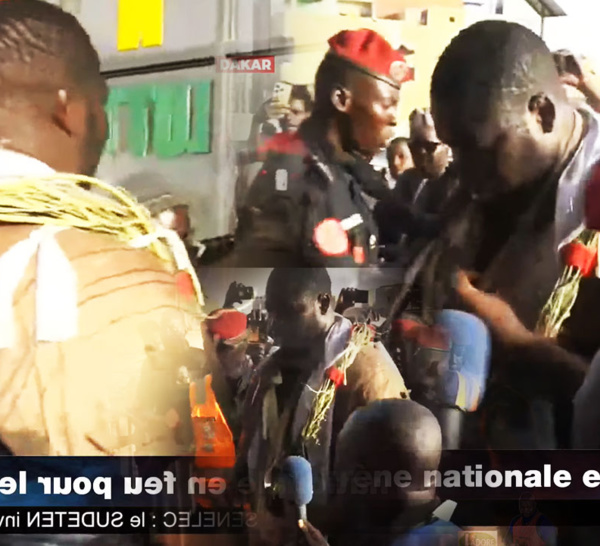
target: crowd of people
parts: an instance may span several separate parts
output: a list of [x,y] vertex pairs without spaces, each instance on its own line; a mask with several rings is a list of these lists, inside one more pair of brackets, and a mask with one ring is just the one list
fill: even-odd
[[[294,534],[295,520],[278,501],[273,475],[287,455],[301,455],[311,462],[315,497],[301,526],[311,543],[351,544],[434,543],[438,534],[459,538],[456,524],[433,516],[439,507],[434,488],[425,487],[344,500],[341,510],[329,482],[338,478],[338,460],[352,460],[354,470],[437,468],[442,449],[544,449],[597,447],[598,423],[593,408],[599,332],[587,319],[597,298],[598,204],[596,113],[598,90],[594,72],[566,50],[553,54],[538,36],[517,24],[488,20],[465,29],[449,45],[438,62],[431,82],[431,108],[412,112],[409,138],[393,138],[400,90],[410,72],[402,56],[372,30],[343,31],[329,40],[330,49],[316,74],[314,105],[306,120],[292,133],[283,129],[261,145],[261,159],[242,206],[230,265],[274,267],[267,289],[267,307],[278,349],[254,371],[236,463],[247,468],[253,485],[252,501],[261,522],[253,537],[257,544],[284,544]],[[331,289],[324,276],[325,267],[398,267],[398,296],[389,312],[395,328],[370,341],[380,347],[370,360],[358,356],[335,393],[335,405],[326,409],[317,437],[306,433],[326,378],[334,383],[331,356],[345,318],[332,314]],[[556,533],[547,520],[523,514],[510,528],[505,541],[516,544],[556,544]],[[491,334],[490,370],[476,378],[460,368],[457,339],[467,336],[472,347],[485,340]],[[379,173],[368,164],[386,143],[389,170]],[[450,335],[444,312],[462,312],[459,330]],[[565,544],[592,539],[580,530],[562,535]],[[355,424],[363,420],[380,433],[373,437]],[[481,321],[469,331],[466,316]],[[348,334],[343,351],[356,341]],[[419,441],[411,441],[410,431],[419,431]],[[459,403],[461,380],[465,390]]]
[[[238,223],[234,243],[221,266],[269,268],[263,305],[248,286],[232,284],[221,307],[203,316],[202,268],[189,241],[190,225],[185,205],[151,213],[93,178],[107,134],[103,109],[107,94],[96,51],[77,19],[42,0],[0,1],[0,228],[0,375],[3,454],[18,456],[195,455],[196,473],[226,477],[228,494],[204,493],[195,500],[203,510],[234,507],[256,515],[243,535],[220,537],[226,543],[277,546],[290,544],[399,546],[461,543],[474,512],[438,495],[435,482],[420,479],[364,482],[377,474],[422,476],[437,471],[446,449],[597,449],[600,445],[600,412],[594,402],[600,390],[598,255],[600,220],[600,95],[594,72],[565,50],[553,55],[540,37],[518,24],[486,20],[461,31],[442,53],[432,77],[430,108],[412,112],[408,138],[395,138],[401,87],[414,76],[401,53],[373,30],[344,30],[334,36],[315,77],[314,89],[280,83],[257,115],[237,183]],[[521,499],[521,515],[506,523],[505,544],[597,544],[596,529],[554,529],[526,493]],[[375,310],[369,295],[351,287],[334,297],[330,272],[337,267],[385,269],[396,278],[385,305]],[[11,544],[136,544],[137,537],[10,537]],[[162,544],[213,544],[216,536],[158,537]],[[389,169],[382,174],[371,167],[372,158],[386,146]],[[247,300],[257,303],[251,312],[239,310]],[[493,514],[483,498],[474,504]]]

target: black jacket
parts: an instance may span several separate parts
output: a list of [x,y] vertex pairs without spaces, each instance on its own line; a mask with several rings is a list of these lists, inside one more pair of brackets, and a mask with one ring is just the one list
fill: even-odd
[[[376,263],[378,252],[378,231],[367,204],[362,196],[363,184],[370,188],[371,180],[361,180],[377,173],[365,161],[353,156],[334,157],[327,147],[312,136],[310,127],[301,127],[297,135],[277,135],[262,169],[249,189],[244,206],[240,210],[235,246],[233,265],[244,267],[271,267],[284,266],[307,267],[344,267]],[[325,219],[335,219],[343,223],[348,242],[347,249],[343,254],[327,255],[315,244],[315,229]]]

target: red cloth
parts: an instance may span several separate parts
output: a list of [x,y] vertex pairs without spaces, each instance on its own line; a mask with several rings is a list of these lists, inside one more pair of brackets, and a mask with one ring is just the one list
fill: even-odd
[[364,264],[366,260],[365,253],[365,251],[363,247],[354,247],[353,250],[353,256],[355,263],[360,264]]
[[379,75],[391,80],[398,85],[413,79],[412,71],[407,64],[401,51],[395,50],[382,36],[370,29],[363,29],[359,30],[343,30],[328,40],[331,52],[357,66],[365,69],[374,74]]
[[565,246],[562,251],[564,263],[568,266],[575,267],[580,270],[582,277],[588,277],[592,276],[597,265],[598,261],[597,249],[587,247],[583,244],[579,242],[572,242]]
[[339,369],[334,366],[330,368],[327,372],[329,379],[333,382],[336,387],[338,387],[342,385],[344,381],[344,373]]
[[285,132],[281,133],[278,133],[266,141],[262,146],[257,149],[257,153],[262,157],[266,157],[269,153],[273,153],[293,155],[299,155],[303,156],[307,153],[307,149],[304,143],[297,133],[290,133]]
[[210,314],[206,319],[207,328],[210,334],[218,337],[223,340],[228,340],[236,338],[245,333],[247,328],[247,316],[244,314],[234,309],[220,309]]

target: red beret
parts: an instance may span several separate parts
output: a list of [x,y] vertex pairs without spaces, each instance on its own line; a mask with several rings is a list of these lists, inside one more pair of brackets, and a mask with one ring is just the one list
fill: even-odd
[[234,309],[220,309],[211,313],[206,319],[207,329],[212,336],[217,336],[223,341],[232,340],[240,337],[246,333],[247,325],[247,316],[244,314]]
[[344,30],[329,39],[330,53],[335,55],[347,61],[371,75],[387,82],[396,87],[405,82],[413,79],[413,72],[407,64],[401,51],[395,50],[384,38],[374,31],[369,29],[363,29],[355,31]]

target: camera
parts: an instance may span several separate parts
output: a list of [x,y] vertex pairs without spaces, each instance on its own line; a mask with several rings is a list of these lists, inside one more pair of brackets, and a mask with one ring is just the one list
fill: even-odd
[[249,287],[240,284],[239,287],[238,293],[239,299],[244,300],[250,300],[254,298],[254,291],[253,287]]
[[254,299],[255,295],[253,287],[249,287],[237,282],[232,282],[229,287],[225,299],[224,304],[224,308],[231,308],[237,303],[241,304],[245,301]]

